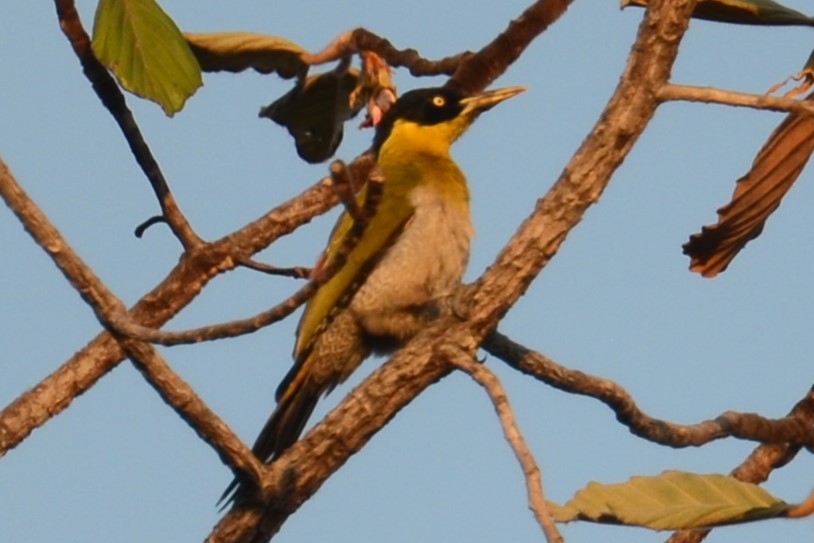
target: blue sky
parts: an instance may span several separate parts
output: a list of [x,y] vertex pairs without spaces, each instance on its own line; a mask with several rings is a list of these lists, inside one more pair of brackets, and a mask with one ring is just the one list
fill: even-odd
[[[570,367],[608,377],[625,386],[650,414],[686,424],[732,409],[782,417],[812,383],[814,295],[810,287],[814,239],[809,210],[814,190],[806,171],[763,231],[722,276],[710,281],[689,273],[680,247],[690,234],[711,221],[782,114],[674,102],[663,106],[602,197],[501,325],[502,332]],[[158,397],[128,362],[122,364],[72,405],[0,460],[0,541],[201,541],[219,517],[214,503],[232,476],[215,455]],[[90,89],[48,3],[17,2],[1,8],[0,74],[0,154],[26,190],[116,295],[132,305],[177,262],[179,246],[166,230],[155,226],[139,241],[131,231],[158,208],[114,123]],[[286,523],[277,541],[540,541],[540,531],[526,507],[522,477],[485,395],[469,378],[456,374],[435,385],[402,412]],[[477,278],[550,185],[594,123],[617,82],[642,13],[634,8],[621,13],[615,0],[576,2],[563,19],[537,40],[496,85],[526,84],[530,90],[483,116],[453,150],[470,181],[476,234],[467,279]],[[207,75],[203,87],[174,119],[167,119],[156,105],[128,96],[129,102],[183,210],[201,235],[212,240],[237,228],[323,177],[326,166],[301,163],[285,130],[256,117],[258,109],[286,91],[291,82],[249,73]],[[633,438],[597,401],[562,394],[489,359],[507,389],[521,427],[541,467],[547,497],[562,502],[590,481],[615,482],[668,469],[726,473],[746,456],[753,445],[730,440],[691,450],[674,451]],[[163,6],[186,31],[244,30],[279,35],[316,51],[345,29],[362,26],[431,58],[480,47],[528,5],[516,0],[476,4],[459,0],[444,2],[186,2],[163,0]],[[99,332],[94,316],[8,211],[0,209],[0,242],[5,258],[0,270],[0,406],[38,382]],[[296,318],[244,338],[162,350],[168,361],[246,442],[251,442],[273,406],[273,391],[289,366]],[[762,29],[692,22],[674,70],[673,82],[760,93],[800,68],[811,50],[811,29]],[[167,328],[179,329],[251,315],[277,302],[299,285],[242,269],[219,278]],[[278,265],[311,265],[323,245],[336,213],[316,220],[258,256]],[[776,521],[715,531],[709,541],[811,540],[812,521]],[[811,456],[805,454],[774,474],[766,487],[789,502],[803,499],[813,487]],[[666,537],[650,531],[578,524],[562,528],[567,541],[656,542]],[[368,146],[372,134],[348,126],[338,157],[351,159]],[[370,359],[353,379],[319,405],[319,417],[379,361]],[[414,79],[399,71],[395,77],[401,91],[443,81]],[[87,29],[91,27],[95,2],[77,2]],[[811,10],[803,0],[788,0],[790,7]]]

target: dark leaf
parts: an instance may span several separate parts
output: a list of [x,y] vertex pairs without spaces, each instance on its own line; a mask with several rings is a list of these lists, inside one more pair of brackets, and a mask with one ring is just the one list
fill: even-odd
[[[719,22],[747,25],[789,25],[814,26],[814,19],[772,0],[700,0],[691,16],[695,18]],[[650,0],[621,0],[622,8],[633,6],[646,7]]]
[[361,108],[361,104],[350,105],[350,96],[356,86],[358,77],[357,73],[351,70],[342,70],[329,72],[309,77],[283,96],[268,106],[261,109],[260,116],[269,118],[288,129],[289,133],[294,137],[297,151],[301,158],[310,163],[322,162],[332,157],[342,140],[344,123],[356,115]]

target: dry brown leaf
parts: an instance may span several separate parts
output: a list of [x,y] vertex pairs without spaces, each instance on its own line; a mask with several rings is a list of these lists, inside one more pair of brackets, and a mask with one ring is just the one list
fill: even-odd
[[[800,175],[814,149],[814,116],[790,113],[774,131],[756,157],[750,171],[737,181],[732,200],[717,211],[719,218],[716,224],[702,227],[702,232],[690,236],[690,240],[683,247],[684,254],[691,257],[690,270],[706,277],[713,277],[725,270],[731,261],[746,244],[760,234],[769,215],[779,206],[782,199]],[[805,100],[814,101],[814,93]]]

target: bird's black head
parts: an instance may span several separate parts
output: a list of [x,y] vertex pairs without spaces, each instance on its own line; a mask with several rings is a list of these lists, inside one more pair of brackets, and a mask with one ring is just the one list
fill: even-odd
[[432,125],[441,123],[455,118],[463,111],[464,105],[461,101],[466,97],[461,92],[448,88],[439,87],[412,90],[401,96],[384,115],[377,127],[373,142],[373,150],[377,153],[383,143],[389,136],[396,121],[401,120],[409,121],[422,125]]

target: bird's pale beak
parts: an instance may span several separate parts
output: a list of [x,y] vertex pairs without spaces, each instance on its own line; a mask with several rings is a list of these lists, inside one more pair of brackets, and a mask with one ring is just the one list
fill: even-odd
[[469,97],[462,99],[461,103],[464,107],[462,115],[478,114],[491,108],[499,103],[520,93],[527,89],[523,86],[512,86],[488,91]]

